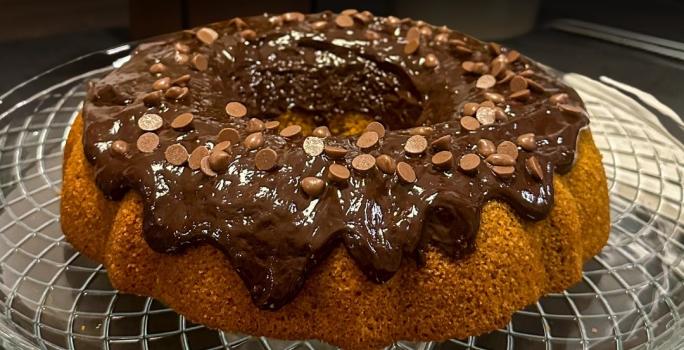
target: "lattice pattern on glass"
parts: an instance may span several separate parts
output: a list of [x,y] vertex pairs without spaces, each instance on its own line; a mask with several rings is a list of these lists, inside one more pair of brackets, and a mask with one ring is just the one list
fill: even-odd
[[[61,181],[62,150],[70,124],[77,114],[84,96],[83,82],[90,74],[83,74],[69,83],[51,86],[0,116],[0,334],[8,347],[36,347],[46,349],[102,348],[109,349],[146,349],[158,347],[168,349],[315,349],[332,347],[315,341],[279,341],[214,331],[192,323],[153,299],[117,293],[109,283],[105,269],[76,252],[64,239],[59,227],[59,196]],[[484,336],[438,343],[396,343],[393,349],[608,349],[625,348],[674,349],[684,345],[679,343],[684,327],[684,214],[681,207],[684,200],[684,150],[668,136],[641,119],[627,107],[610,104],[586,91],[580,91],[592,115],[592,129],[595,141],[602,152],[611,195],[612,230],[608,246],[585,266],[582,281],[564,292],[549,295],[515,314],[512,321],[504,328]]]

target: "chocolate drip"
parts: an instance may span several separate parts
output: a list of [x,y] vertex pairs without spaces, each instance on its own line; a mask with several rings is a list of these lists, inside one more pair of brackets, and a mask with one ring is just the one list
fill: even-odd
[[[456,260],[473,252],[483,204],[492,199],[505,200],[520,216],[537,221],[549,214],[553,204],[553,172],[568,172],[573,162],[578,132],[589,123],[585,115],[562,109],[548,97],[564,91],[570,97],[561,102],[582,106],[578,96],[532,61],[515,55],[509,65],[513,72],[534,71],[537,91],[512,92],[508,83],[479,82],[489,89],[475,88],[479,76],[463,72],[462,61],[490,62],[496,55],[485,43],[449,30],[431,27],[433,33],[447,34],[457,45],[424,37],[406,55],[402,37],[416,22],[406,21],[396,24],[377,17],[342,29],[335,25],[333,13],[308,14],[303,21],[270,21],[266,15],[244,19],[244,25],[256,33],[240,33],[232,21],[211,25],[219,36],[214,41],[212,31],[204,31],[204,44],[188,32],[174,33],[139,47],[124,66],[90,85],[84,109],[85,131],[83,142],[87,158],[94,166],[97,184],[109,198],[119,199],[130,188],[140,193],[144,202],[143,234],[150,247],[158,252],[181,253],[186,246],[209,243],[221,250],[244,281],[256,305],[263,308],[277,309],[296,296],[310,270],[323,260],[334,246],[341,241],[366,275],[378,283],[393,277],[406,257],[419,259],[428,243],[436,246]],[[353,170],[349,180],[329,183],[315,196],[308,196],[299,185],[304,177],[326,178],[333,159],[326,155],[311,156],[303,148],[303,137],[281,137],[276,132],[264,130],[257,143],[231,145],[231,157],[224,171],[196,170],[168,163],[163,150],[178,143],[190,152],[199,146],[215,146],[220,129],[233,127],[244,140],[249,118],[271,119],[291,109],[315,114],[320,125],[338,113],[357,112],[374,117],[389,129],[370,149],[359,150],[355,138],[328,136],[324,144],[345,147],[349,152],[337,162],[351,168],[351,159],[363,153],[384,154],[409,164],[417,177],[413,184],[377,168]],[[476,151],[477,140],[514,141],[520,134],[533,133],[541,139],[533,152],[520,151],[511,176],[497,175],[485,160],[466,172],[431,164],[434,149],[408,155],[403,148],[411,134],[406,128],[430,125],[428,143],[449,134],[453,139],[440,143],[440,149],[452,152],[455,159]],[[465,102],[485,102],[484,92],[496,92],[509,98],[505,101],[507,118],[470,133],[459,124]],[[135,121],[148,112],[161,116],[165,124],[157,131],[160,146],[153,152],[140,152],[133,147],[142,132]],[[258,171],[254,160],[262,143],[278,154],[277,171]],[[236,100],[245,106],[248,114],[240,119],[226,115],[225,105]],[[189,112],[193,114],[192,125],[174,129],[170,125],[176,116]],[[524,161],[535,155],[543,176],[539,180],[526,170]],[[149,95],[160,77],[170,77],[155,86],[178,86],[172,93]],[[173,47],[180,42],[186,55],[205,55],[188,63]],[[125,140],[131,147],[117,143],[117,153],[109,150],[115,140]],[[326,29],[313,29],[311,23],[328,21]]]

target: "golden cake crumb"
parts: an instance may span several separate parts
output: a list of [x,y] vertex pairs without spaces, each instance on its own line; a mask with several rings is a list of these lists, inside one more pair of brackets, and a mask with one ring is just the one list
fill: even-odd
[[[80,116],[73,124],[65,149],[64,180],[61,205],[61,223],[66,239],[83,254],[105,265],[113,286],[122,291],[157,298],[192,321],[222,330],[283,339],[319,339],[351,350],[380,348],[398,340],[440,340],[478,335],[505,325],[516,310],[536,301],[545,293],[563,290],[579,280],[584,261],[598,252],[607,240],[609,229],[608,194],[600,155],[588,130],[581,132],[576,163],[570,173],[554,178],[555,204],[550,215],[544,220],[533,222],[521,219],[505,203],[494,201],[484,206],[474,254],[456,262],[435,249],[428,249],[425,267],[419,267],[407,260],[397,274],[383,285],[368,281],[341,245],[313,271],[300,293],[293,301],[277,311],[265,311],[254,306],[242,281],[221,252],[207,245],[190,248],[181,254],[159,254],[150,249],[142,236],[142,205],[140,196],[132,190],[120,201],[108,201],[95,184],[93,170],[85,157],[82,144],[83,122]],[[350,118],[348,122],[332,127],[333,133],[359,134],[370,120]],[[305,125],[293,114],[282,119]]]

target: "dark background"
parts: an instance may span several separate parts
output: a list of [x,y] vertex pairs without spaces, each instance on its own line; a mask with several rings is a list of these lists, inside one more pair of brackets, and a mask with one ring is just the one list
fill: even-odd
[[[17,84],[51,67],[83,54],[162,33],[238,16],[256,15],[265,12],[340,10],[347,8],[367,9],[378,15],[407,16],[460,30],[484,39],[498,41],[561,71],[581,73],[594,78],[604,75],[651,93],[684,117],[684,60],[600,39],[559,29],[559,19],[574,19],[675,41],[680,44],[680,55],[684,55],[684,1],[668,0],[635,1],[593,0],[560,1],[542,0],[420,1],[386,0],[365,1],[321,0],[220,1],[216,0],[51,0],[0,0],[0,94]],[[667,127],[681,138],[682,129],[671,124]]]

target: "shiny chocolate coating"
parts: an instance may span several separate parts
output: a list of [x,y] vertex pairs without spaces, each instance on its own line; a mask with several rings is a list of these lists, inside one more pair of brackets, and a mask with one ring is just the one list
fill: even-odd
[[[489,62],[499,55],[487,44],[457,32],[427,25],[441,40],[419,35],[411,40],[419,45],[410,53],[405,53],[405,37],[416,21],[390,21],[380,16],[336,26],[337,15],[326,11],[294,21],[268,15],[245,18],[240,27],[229,21],[209,25],[213,28],[174,33],[140,45],[125,64],[103,78],[90,83],[84,109],[85,130],[83,142],[87,158],[94,166],[97,186],[110,198],[119,199],[131,188],[144,198],[143,233],[152,250],[180,254],[188,245],[210,244],[221,250],[243,280],[257,306],[268,309],[278,309],[296,296],[309,272],[326,257],[334,246],[342,243],[365,274],[373,281],[384,282],[393,276],[407,257],[420,263],[427,245],[437,246],[452,259],[461,259],[474,251],[482,207],[489,199],[505,200],[523,218],[537,220],[549,214],[554,201],[553,172],[568,172],[573,162],[578,132],[589,123],[586,115],[548,100],[553,94],[566,93],[565,106],[583,107],[578,95],[525,56],[513,56],[506,68],[516,72],[532,69],[543,92],[533,91],[527,99],[508,99],[500,105],[509,117],[469,132],[460,125],[464,104],[486,102],[485,92],[511,96],[510,84],[501,83],[476,86],[479,75],[463,71],[463,61]],[[250,117],[269,122],[289,109],[318,116],[317,123],[324,126],[328,117],[354,111],[374,118],[383,124],[387,132],[370,149],[360,149],[356,137],[326,136],[324,144],[349,150],[336,160],[325,153],[312,156],[303,149],[304,137],[283,137],[276,132],[264,130],[261,148],[247,147],[244,142],[231,142],[226,169],[208,177],[199,169],[173,165],[165,160],[164,149],[179,143],[190,152],[201,146],[214,147],[220,130],[232,127],[244,141]],[[532,154],[521,150],[512,176],[497,176],[484,160],[469,175],[455,168],[435,167],[430,160],[438,151],[451,151],[455,160],[476,151],[479,139],[513,142],[524,133],[533,133],[540,141]],[[404,181],[394,172],[375,167],[363,172],[354,171],[347,181],[331,182],[315,196],[306,195],[299,184],[307,177],[327,178],[327,170],[335,161],[351,170],[353,159],[364,152],[376,157],[383,155],[415,172],[415,181]],[[107,149],[117,139],[133,145],[142,133],[135,121],[149,112],[161,116],[165,122],[157,132],[160,146],[148,153],[133,150],[124,158]],[[450,134],[452,142],[411,155],[404,150],[412,128],[430,125],[424,136],[428,143]],[[183,96],[162,96],[153,85],[161,77],[184,77],[181,85],[188,90]],[[179,46],[190,55],[202,54],[208,58],[206,70],[173,59]],[[191,128],[173,129],[172,120],[183,113],[193,113]],[[225,109],[228,102],[239,102],[247,108],[245,116],[229,116]],[[256,153],[269,149],[269,168],[260,170],[255,164]],[[530,175],[524,162],[534,153],[540,174]],[[256,33],[247,37],[239,33],[247,28]],[[324,20],[328,26],[315,25]]]

